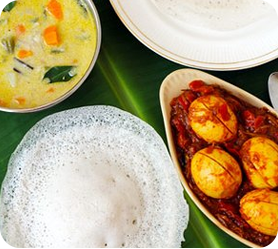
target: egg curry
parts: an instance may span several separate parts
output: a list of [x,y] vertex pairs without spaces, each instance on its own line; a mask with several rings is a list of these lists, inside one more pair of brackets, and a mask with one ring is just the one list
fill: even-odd
[[220,223],[242,237],[260,246],[267,246],[274,240],[278,230],[278,194],[277,190],[278,184],[278,117],[265,108],[257,108],[216,85],[209,85],[199,79],[189,83],[189,89],[183,90],[181,94],[171,101],[171,123],[173,136],[177,149],[177,154],[182,171],[189,186],[202,203]]
[[198,98],[190,105],[189,112],[189,116],[190,124],[193,130],[201,137],[208,142],[223,142],[231,139],[236,136],[237,128],[237,121],[236,117],[231,109],[224,99],[217,96],[211,95],[207,95],[202,97]]
[[93,16],[89,10],[87,5],[81,0],[17,0],[7,5],[1,14],[0,23],[0,107],[19,109],[39,107],[53,102],[60,97],[64,95],[69,91],[78,83],[89,67],[96,49],[97,37],[96,25]]
[[191,170],[192,176],[198,188],[202,190],[206,195],[215,198],[223,198],[227,199],[233,197],[241,184],[242,180],[242,175],[240,167],[236,160],[228,153],[221,149],[213,147],[208,147],[201,150],[194,154],[191,165]]

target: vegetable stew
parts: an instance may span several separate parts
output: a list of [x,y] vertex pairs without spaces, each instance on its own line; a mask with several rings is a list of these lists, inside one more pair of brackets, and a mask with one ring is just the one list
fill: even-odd
[[0,105],[4,107],[17,109],[38,107],[52,102],[66,93],[76,85],[86,72],[90,65],[96,49],[97,36],[96,25],[93,17],[86,4],[81,0],[18,0],[7,5],[2,12],[0,20],[0,69],[1,73],[0,78]]

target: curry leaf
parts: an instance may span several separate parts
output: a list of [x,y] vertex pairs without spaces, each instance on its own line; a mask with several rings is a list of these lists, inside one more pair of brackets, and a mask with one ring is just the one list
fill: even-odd
[[8,53],[12,54],[14,52],[15,42],[15,37],[11,36],[12,37],[3,38],[1,41],[1,43],[4,48]]
[[76,75],[75,70],[76,67],[72,66],[55,66],[50,69],[45,73],[44,78],[49,80],[49,83],[60,82],[66,82],[70,80]]
[[10,11],[11,11],[14,6],[15,6],[16,2],[16,0],[2,0],[2,1],[0,0],[0,6],[1,10],[5,12]]
[[78,5],[80,6],[85,13],[87,13],[87,11],[86,4],[82,1],[84,0],[77,0]]

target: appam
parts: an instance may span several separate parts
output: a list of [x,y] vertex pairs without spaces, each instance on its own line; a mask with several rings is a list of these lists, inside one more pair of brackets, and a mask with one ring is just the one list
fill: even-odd
[[134,116],[117,108],[108,106],[93,106],[74,109],[58,113],[47,117],[40,121],[27,133],[10,158],[6,175],[1,188],[0,221],[0,230],[5,241],[12,246],[17,247],[180,247],[183,240],[183,233],[187,226],[189,217],[189,209],[183,195],[183,189],[171,161],[164,142],[152,127]]
[[232,0],[234,1],[226,0],[175,0],[151,0],[161,13],[185,24],[198,28],[223,32],[224,31],[231,31],[243,28],[260,21],[264,18],[270,15],[275,17],[276,15],[275,9],[269,4],[262,0]]

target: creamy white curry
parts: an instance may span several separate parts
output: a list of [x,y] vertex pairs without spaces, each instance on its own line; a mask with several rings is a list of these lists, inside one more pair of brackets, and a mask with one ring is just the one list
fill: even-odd
[[18,0],[7,5],[3,11],[0,18],[0,106],[10,108],[20,109],[41,106],[54,101],[66,93],[75,86],[86,72],[92,60],[96,47],[97,35],[96,26],[92,15],[85,3],[81,0]]

